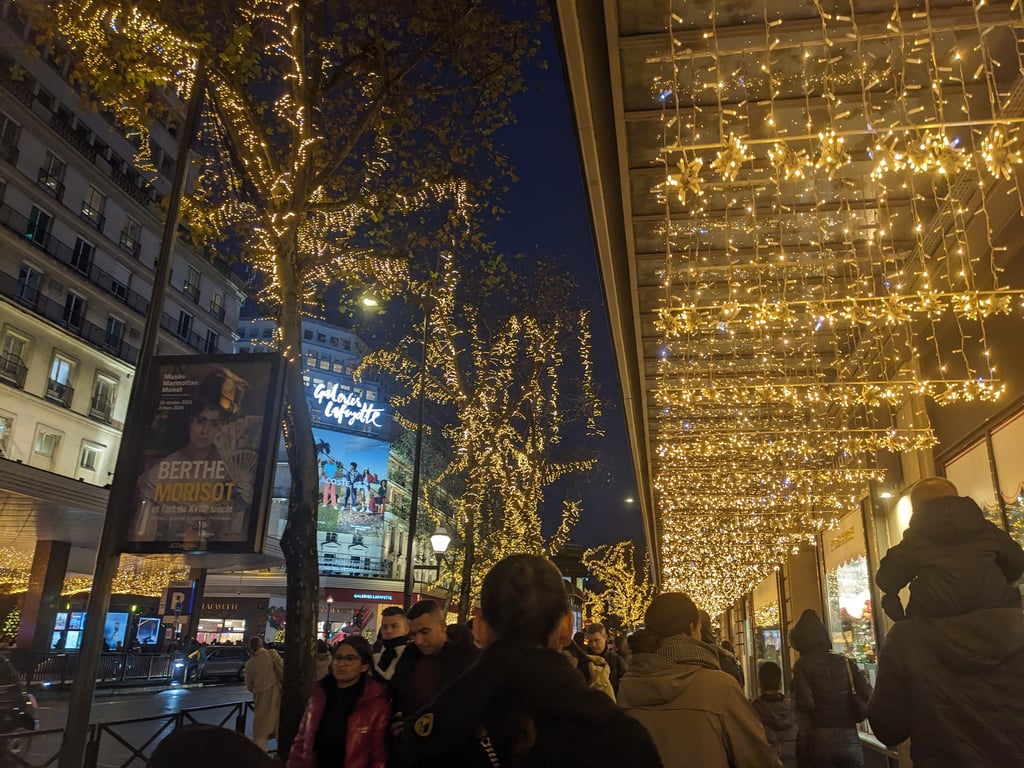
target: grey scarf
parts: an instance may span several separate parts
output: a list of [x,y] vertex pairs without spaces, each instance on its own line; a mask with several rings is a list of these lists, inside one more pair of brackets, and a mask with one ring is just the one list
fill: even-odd
[[656,653],[670,662],[676,663],[697,665],[716,670],[720,669],[717,653],[706,644],[684,633],[661,638],[660,643]]

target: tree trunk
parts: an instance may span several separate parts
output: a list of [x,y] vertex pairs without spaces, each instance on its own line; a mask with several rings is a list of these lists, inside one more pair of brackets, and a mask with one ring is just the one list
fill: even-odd
[[465,527],[465,538],[458,607],[458,620],[459,624],[464,624],[470,619],[473,569],[475,557],[475,539],[476,535],[475,524],[475,519],[473,515],[469,515]]
[[283,351],[287,358],[286,393],[290,431],[288,452],[291,480],[287,522],[281,541],[287,572],[286,586],[287,604],[285,641],[285,667],[279,724],[278,753],[285,760],[298,729],[314,674],[315,627],[319,600],[319,576],[316,532],[318,489],[316,454],[302,373],[302,356],[301,301],[294,272],[295,239],[293,234],[280,238],[278,277],[282,285],[282,298],[279,321]]

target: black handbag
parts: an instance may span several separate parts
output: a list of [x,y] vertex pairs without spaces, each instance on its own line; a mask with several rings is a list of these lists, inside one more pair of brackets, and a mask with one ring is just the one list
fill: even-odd
[[866,719],[868,712],[868,702],[859,695],[856,689],[856,685],[852,666],[850,660],[844,656],[843,659],[846,667],[850,687],[849,694],[849,707],[850,713],[856,723],[860,723]]

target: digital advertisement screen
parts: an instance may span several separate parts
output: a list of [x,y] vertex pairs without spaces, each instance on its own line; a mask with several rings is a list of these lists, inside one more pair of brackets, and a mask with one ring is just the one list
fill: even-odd
[[57,630],[64,630],[67,628],[68,612],[58,612],[56,615],[54,629]]
[[124,646],[129,616],[127,613],[119,613],[111,612],[106,615],[104,627],[104,640],[105,650],[113,650]]
[[67,626],[71,630],[80,630],[84,627],[85,614],[84,612],[72,612]]
[[143,617],[139,619],[136,635],[136,638],[139,644],[143,646],[160,644],[160,633],[161,621],[159,618]]
[[67,633],[67,637],[65,645],[65,649],[70,650],[76,650],[80,648],[81,640],[81,632],[76,630],[69,630]]

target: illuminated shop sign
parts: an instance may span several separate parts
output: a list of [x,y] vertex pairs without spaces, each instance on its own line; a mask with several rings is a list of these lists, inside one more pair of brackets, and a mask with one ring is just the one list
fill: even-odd
[[314,386],[313,396],[319,406],[323,408],[324,418],[336,420],[339,425],[351,427],[356,425],[381,427],[380,419],[385,408],[375,406],[362,400],[359,395],[351,391],[342,391],[337,383],[326,384],[319,383]]
[[388,593],[365,593],[357,592],[353,594],[353,598],[357,600],[368,600],[384,602],[391,602],[393,599],[392,595]]

